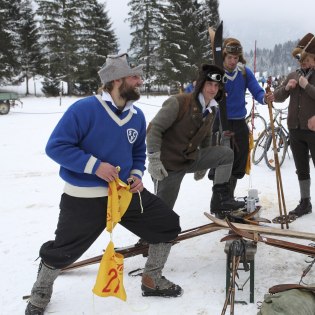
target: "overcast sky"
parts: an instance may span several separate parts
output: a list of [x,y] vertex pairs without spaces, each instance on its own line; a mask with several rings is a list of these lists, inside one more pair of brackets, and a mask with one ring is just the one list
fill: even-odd
[[[276,43],[283,43],[289,40],[295,40],[302,37],[308,32],[315,33],[315,25],[314,21],[315,7],[315,0],[298,0],[300,1],[284,0],[220,0],[219,10],[221,19],[224,23],[224,35],[238,38],[244,46],[245,52],[255,48],[255,39],[258,48],[273,48]],[[106,8],[113,23],[113,27],[118,37],[120,46],[120,51],[124,52],[128,49],[130,42],[130,34],[129,22],[124,22],[128,16],[129,8],[127,4],[130,0],[103,0],[106,4]]]

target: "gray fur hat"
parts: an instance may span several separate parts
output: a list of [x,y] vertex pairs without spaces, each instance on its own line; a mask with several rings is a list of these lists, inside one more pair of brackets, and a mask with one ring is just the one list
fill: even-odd
[[108,55],[105,63],[102,67],[98,72],[100,78],[102,83],[105,84],[114,80],[117,80],[125,77],[137,75],[140,76],[144,73],[142,69],[144,65],[139,65],[133,68],[132,65],[129,61],[128,53],[124,53],[119,55]]

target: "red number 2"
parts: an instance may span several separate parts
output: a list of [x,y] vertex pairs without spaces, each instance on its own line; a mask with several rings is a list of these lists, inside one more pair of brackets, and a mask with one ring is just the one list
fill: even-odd
[[112,268],[112,270],[111,268],[108,274],[109,276],[113,273],[112,277],[110,279],[107,284],[102,291],[103,292],[110,292],[109,285],[110,287],[111,282],[115,280],[116,279],[118,279],[118,283],[115,289],[114,288],[114,293],[117,293],[119,289],[119,283],[118,274],[116,269]]

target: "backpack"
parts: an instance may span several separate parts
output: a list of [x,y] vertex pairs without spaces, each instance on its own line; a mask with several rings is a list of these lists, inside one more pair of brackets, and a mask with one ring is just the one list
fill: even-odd
[[265,294],[263,302],[257,315],[315,315],[315,292],[310,290],[300,289],[290,289],[285,291],[284,291],[273,294]]

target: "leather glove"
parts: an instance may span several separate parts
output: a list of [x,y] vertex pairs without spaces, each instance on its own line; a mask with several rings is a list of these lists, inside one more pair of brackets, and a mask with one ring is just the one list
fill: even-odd
[[194,179],[197,181],[203,179],[207,171],[208,170],[199,170],[201,171],[196,171],[194,174]]
[[160,159],[160,152],[156,152],[148,154],[149,165],[148,166],[148,172],[150,173],[153,178],[159,181],[163,180],[164,178],[168,176],[168,173],[164,167]]

